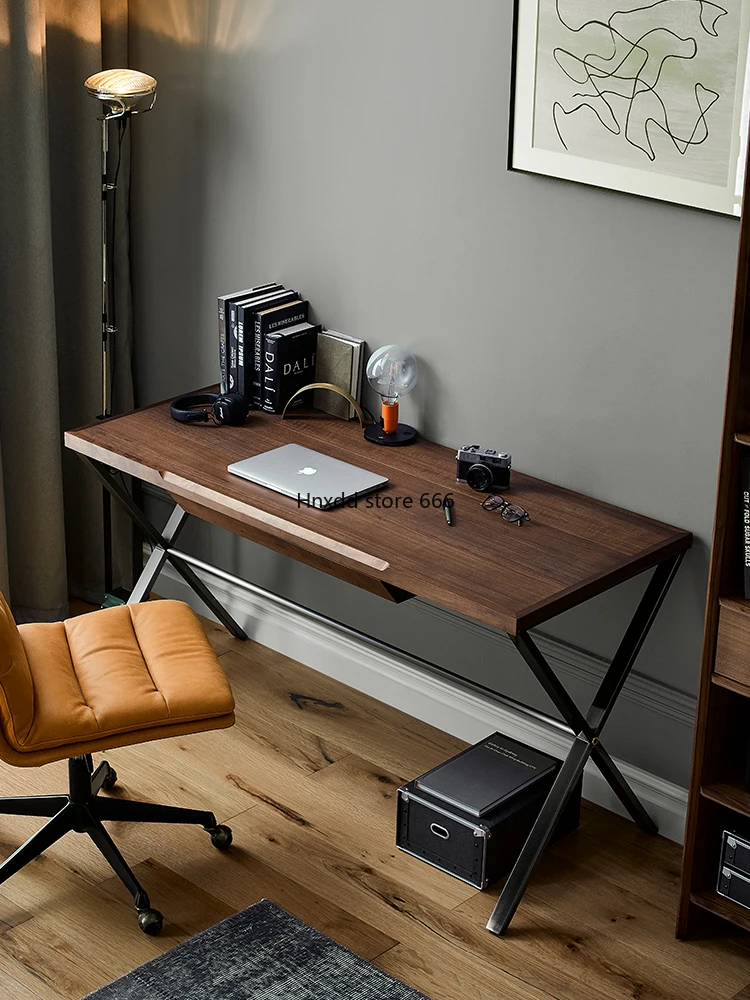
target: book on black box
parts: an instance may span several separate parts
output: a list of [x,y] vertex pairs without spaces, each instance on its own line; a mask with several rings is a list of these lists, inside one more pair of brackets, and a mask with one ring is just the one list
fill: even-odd
[[496,732],[490,737],[430,771],[418,779],[417,786],[431,795],[480,818],[492,812],[506,799],[516,795],[552,773],[558,764],[554,759],[506,737]]
[[[305,322],[266,334],[263,350],[263,366],[262,377],[263,409],[272,413],[281,413],[286,403],[297,390],[314,380],[317,337],[322,327]],[[304,400],[299,396],[300,403]]]

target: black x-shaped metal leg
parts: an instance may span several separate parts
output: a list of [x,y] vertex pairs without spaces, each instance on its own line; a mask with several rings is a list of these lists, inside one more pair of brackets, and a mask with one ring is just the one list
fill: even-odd
[[624,636],[586,715],[581,712],[528,634],[523,632],[513,638],[514,643],[575,736],[573,745],[557,776],[539,815],[505,884],[486,928],[499,936],[506,931],[520,902],[537,862],[548,843],[570,796],[591,757],[634,820],[644,831],[655,834],[658,829],[600,742],[600,735],[674,578],[683,556],[679,554],[657,566]]
[[129,604],[139,603],[147,599],[154,583],[167,561],[171,564],[225,627],[237,638],[245,640],[249,637],[220,603],[188,564],[173,550],[173,546],[189,515],[176,503],[163,532],[159,532],[133,500],[112,469],[97,461],[87,458],[89,464],[99,477],[110,494],[117,499],[152,546],[152,551],[128,599]]

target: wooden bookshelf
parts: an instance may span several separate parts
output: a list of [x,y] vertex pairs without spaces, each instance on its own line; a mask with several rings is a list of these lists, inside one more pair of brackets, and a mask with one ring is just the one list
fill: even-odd
[[738,779],[734,781],[718,782],[701,786],[700,792],[702,796],[718,804],[750,818],[750,793]]
[[717,674],[712,677],[712,683],[725,688],[743,697],[750,697],[750,688],[745,684]]
[[750,445],[750,193],[750,176],[746,176],[737,268],[734,311],[710,566],[691,780],[689,795],[677,935],[684,938],[715,934],[722,929],[735,933],[736,926],[750,932],[750,911],[719,895],[716,891],[722,830],[730,829],[750,837],[750,791],[745,787],[744,770],[750,732],[750,604],[744,597],[740,493],[740,460]]
[[750,911],[721,896],[716,891],[705,890],[691,894],[690,899],[691,904],[698,907],[702,910],[744,929],[750,931]]

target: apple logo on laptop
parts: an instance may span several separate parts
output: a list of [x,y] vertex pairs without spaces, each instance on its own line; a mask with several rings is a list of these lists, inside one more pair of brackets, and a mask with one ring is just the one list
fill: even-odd
[[309,476],[315,474],[317,471],[317,469],[307,466],[299,470],[298,469],[298,474]]

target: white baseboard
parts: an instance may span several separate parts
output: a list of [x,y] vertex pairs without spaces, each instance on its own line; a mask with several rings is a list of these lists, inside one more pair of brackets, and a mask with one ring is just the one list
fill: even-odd
[[[517,714],[492,700],[454,682],[415,666],[408,657],[379,650],[325,623],[311,619],[268,597],[259,595],[236,582],[214,575],[206,581],[215,595],[253,639],[407,713],[473,744],[495,730],[559,757],[566,756],[571,740],[553,727]],[[663,836],[682,843],[687,803],[687,790],[630,764],[617,761],[618,767],[654,819]],[[589,762],[584,777],[584,793],[587,799],[624,816],[623,808],[595,766]],[[157,588],[160,595],[184,600],[204,615],[206,607],[175,571],[167,565],[159,577]],[[686,710],[681,703],[676,708],[683,716]]]

